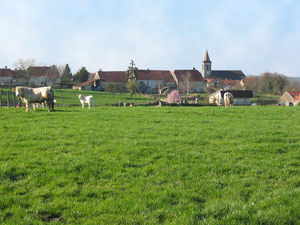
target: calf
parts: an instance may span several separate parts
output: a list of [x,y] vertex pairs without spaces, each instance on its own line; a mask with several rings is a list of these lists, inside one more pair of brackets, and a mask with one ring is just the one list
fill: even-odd
[[87,104],[88,104],[89,110],[92,104],[93,108],[94,106],[94,99],[92,95],[86,96],[84,96],[80,94],[77,95],[82,105],[82,108],[84,108],[84,105]]

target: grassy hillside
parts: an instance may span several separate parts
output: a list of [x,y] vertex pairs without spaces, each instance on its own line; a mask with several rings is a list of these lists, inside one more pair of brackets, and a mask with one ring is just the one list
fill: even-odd
[[[135,104],[149,102],[153,101],[153,98],[147,97],[143,95],[138,95],[140,94],[134,95],[132,99],[129,93],[121,93],[123,94],[118,93],[114,96],[110,93],[106,92],[90,91],[80,91],[69,89],[55,89],[54,92],[56,103],[56,107],[81,106],[80,102],[77,96],[80,93],[86,96],[89,95],[93,95],[94,97],[95,102],[95,106],[112,105],[125,102],[126,103],[137,103]],[[3,89],[3,95],[2,97],[3,105],[6,105],[7,101],[7,91],[9,91],[9,89]],[[16,101],[17,103],[17,98]]]
[[[132,99],[129,93],[121,93],[123,94],[118,93],[114,96],[110,93],[106,92],[90,91],[82,91],[63,89],[58,89],[56,90],[55,91],[55,98],[57,102],[56,104],[57,106],[61,106],[61,102],[62,102],[62,106],[79,106],[81,105],[79,100],[77,96],[80,93],[86,96],[89,95],[94,95],[95,105],[98,106],[117,104],[120,102],[131,103],[137,103],[150,102],[154,100],[152,99],[138,94],[133,96],[133,98]],[[62,100],[61,98],[62,95]]]
[[44,109],[27,113],[22,109],[10,109],[4,108],[0,110],[0,224],[39,224],[44,223],[63,224],[297,224],[300,220],[300,130],[300,112],[297,107],[160,107],[103,107],[91,109],[71,108],[57,108],[57,112],[49,113]]

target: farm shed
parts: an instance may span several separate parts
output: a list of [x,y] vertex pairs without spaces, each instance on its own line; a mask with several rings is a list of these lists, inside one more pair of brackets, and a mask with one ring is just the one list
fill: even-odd
[[253,97],[253,93],[252,90],[221,90],[217,91],[208,96],[209,98],[209,103],[212,104],[216,104],[218,101],[216,100],[219,100],[219,103],[220,105],[224,105],[224,94],[227,92],[231,92],[234,97],[234,105],[250,105],[251,103],[251,98]]
[[81,83],[77,85],[73,86],[73,89],[79,90],[94,91],[99,91],[100,89],[100,82],[98,78],[94,79]]
[[297,106],[299,104],[300,100],[300,92],[286,92],[280,97],[279,102],[280,105],[291,106]]

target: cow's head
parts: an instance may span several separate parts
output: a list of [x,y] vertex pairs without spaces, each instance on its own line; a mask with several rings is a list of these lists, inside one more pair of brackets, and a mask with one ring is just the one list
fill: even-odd
[[24,97],[24,88],[22,87],[17,87],[15,88],[16,94],[16,96],[19,97]]

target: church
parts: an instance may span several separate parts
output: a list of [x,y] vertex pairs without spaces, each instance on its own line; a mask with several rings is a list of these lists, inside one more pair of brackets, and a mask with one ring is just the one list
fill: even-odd
[[241,80],[245,78],[246,77],[242,71],[240,70],[212,70],[212,63],[210,60],[208,53],[208,51],[206,50],[202,64],[202,71],[201,71],[203,78],[207,79],[226,80]]

